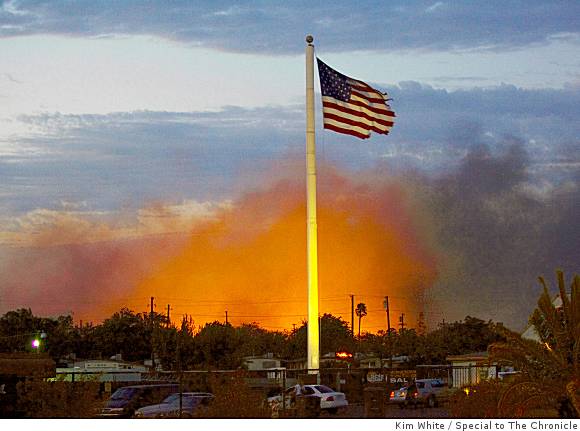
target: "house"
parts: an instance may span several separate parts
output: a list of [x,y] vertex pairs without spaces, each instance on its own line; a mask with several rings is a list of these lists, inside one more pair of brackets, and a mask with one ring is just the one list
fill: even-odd
[[490,363],[489,357],[487,352],[476,352],[468,354],[451,356],[446,358],[452,365],[451,381],[449,382],[449,386],[455,388],[459,388],[476,384],[483,380],[498,377],[498,368],[496,364]]
[[243,363],[245,368],[250,371],[259,371],[273,369],[281,369],[281,360],[274,358],[272,353],[270,353],[260,356],[248,356],[243,359]]
[[285,377],[286,368],[281,366],[281,360],[274,357],[272,353],[268,353],[261,356],[250,356],[243,358],[243,365],[248,371],[250,375],[246,379],[247,384],[253,388],[260,388],[264,389],[276,387],[283,385]]
[[[348,359],[342,359],[338,354],[343,352],[329,352],[322,355],[319,359],[319,364],[320,368],[348,368],[350,363],[352,362],[352,356]],[[284,363],[288,370],[305,370],[308,368],[307,359],[305,358],[299,358],[301,359],[289,360],[285,360]]]
[[405,355],[399,356],[393,356],[389,361],[389,358],[382,358],[375,356],[357,355],[357,359],[360,365],[360,368],[388,368],[392,365],[392,368],[406,368],[409,362],[409,357]]
[[121,361],[105,360],[85,360],[71,363],[68,367],[56,368],[57,379],[66,381],[85,380],[94,380],[102,382],[113,382],[117,381],[128,382],[137,382],[142,380],[142,374],[147,373],[148,368],[144,366]]

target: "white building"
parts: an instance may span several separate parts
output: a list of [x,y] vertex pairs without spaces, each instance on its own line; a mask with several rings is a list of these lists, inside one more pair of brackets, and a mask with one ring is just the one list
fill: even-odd
[[244,365],[248,371],[259,371],[277,369],[281,369],[281,360],[273,357],[273,354],[270,353],[262,356],[250,356],[244,358]]
[[136,382],[141,381],[143,373],[148,373],[147,367],[130,363],[120,361],[104,360],[86,360],[73,363],[70,367],[56,368],[57,379],[67,381],[72,381],[93,380],[103,382],[112,382],[116,381],[131,382]]
[[474,385],[481,381],[498,377],[498,367],[494,364],[490,363],[487,352],[478,352],[469,354],[450,356],[446,358],[452,365],[452,378],[449,386],[457,388]]

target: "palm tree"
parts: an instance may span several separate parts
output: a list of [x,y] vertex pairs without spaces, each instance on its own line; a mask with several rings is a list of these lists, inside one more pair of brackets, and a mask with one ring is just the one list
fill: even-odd
[[558,270],[557,275],[559,294],[559,300],[554,300],[551,296],[543,276],[538,279],[543,288],[537,307],[530,318],[530,322],[534,327],[539,337],[539,342],[522,338],[519,334],[504,329],[507,340],[505,343],[496,343],[490,346],[491,358],[500,364],[509,362],[521,373],[518,378],[511,382],[502,393],[498,405],[499,414],[505,416],[512,412],[520,416],[527,410],[536,406],[546,407],[551,404],[558,409],[560,415],[566,417],[580,417],[580,276],[575,275],[570,287],[570,293],[567,294],[563,272]]
[[362,303],[358,303],[360,304],[357,304],[355,312],[358,317],[359,320],[358,325],[358,336],[360,339],[361,325],[361,319],[367,315],[367,309],[366,304]]

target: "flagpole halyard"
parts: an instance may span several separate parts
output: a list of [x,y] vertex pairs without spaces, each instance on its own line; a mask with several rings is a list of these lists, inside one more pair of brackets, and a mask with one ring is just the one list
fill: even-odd
[[314,52],[313,37],[309,34],[306,38],[307,45],[306,50],[306,143],[307,179],[307,261],[308,283],[308,296],[307,367],[310,374],[318,374],[320,353],[319,348],[320,344],[319,335],[319,304],[318,281],[317,236],[316,182],[316,159],[315,136],[314,91]]

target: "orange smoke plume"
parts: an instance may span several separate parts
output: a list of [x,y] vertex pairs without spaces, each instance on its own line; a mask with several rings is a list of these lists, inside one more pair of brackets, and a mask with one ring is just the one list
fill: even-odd
[[[226,309],[230,323],[256,322],[267,329],[290,329],[307,318],[305,182],[280,179],[268,188],[245,195],[235,202],[220,204],[190,202],[180,206],[157,205],[118,219],[108,213],[105,220],[93,214],[90,219],[82,218],[81,213],[33,212],[21,225],[30,228],[6,236],[17,248],[0,248],[0,304],[3,312],[23,306],[45,315],[73,312],[75,321],[101,321],[124,306],[139,312],[148,311],[149,297],[155,297],[156,311],[163,314],[170,303],[172,321],[177,324],[184,314],[192,316],[196,324],[217,320],[224,321]],[[375,332],[386,327],[386,315],[382,305],[384,296],[390,296],[391,326],[398,327],[398,317],[404,312],[406,327],[413,327],[424,308],[424,293],[436,278],[436,262],[425,235],[418,229],[420,213],[413,207],[411,196],[403,182],[371,176],[363,180],[354,180],[327,167],[320,170],[318,204],[320,312],[338,315],[351,322],[350,294],[355,294],[355,303],[366,303],[368,314],[362,321],[362,331]],[[298,177],[293,167],[292,178]]]
[[[155,296],[158,308],[171,303],[174,320],[185,314],[191,315],[196,323],[218,320],[224,322],[226,309],[230,323],[256,322],[269,329],[288,329],[306,319],[306,249],[305,192],[303,184],[282,180],[267,190],[246,195],[230,209],[223,210],[217,220],[194,229],[189,242],[182,252],[138,284],[134,292],[135,297]],[[325,168],[319,188],[318,216],[320,312],[338,315],[350,322],[351,315],[349,294],[355,294],[355,304],[361,302],[367,304],[368,314],[362,321],[362,331],[375,332],[386,327],[386,314],[382,306],[384,296],[390,295],[391,327],[397,327],[400,314],[405,313],[406,326],[414,327],[419,313],[424,311],[423,292],[435,279],[435,260],[417,233],[404,187],[396,183],[360,184]]]

